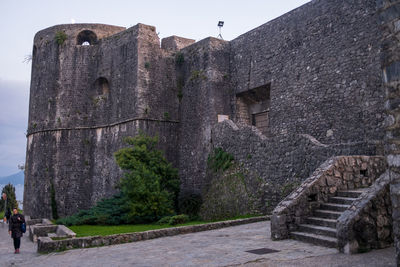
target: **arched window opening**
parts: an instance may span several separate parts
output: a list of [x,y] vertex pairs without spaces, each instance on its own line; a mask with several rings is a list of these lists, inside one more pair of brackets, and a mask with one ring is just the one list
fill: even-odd
[[92,31],[88,30],[84,30],[80,32],[77,37],[77,45],[93,45],[97,43],[97,38],[96,34]]
[[107,79],[103,77],[99,77],[95,82],[95,85],[96,91],[98,95],[102,95],[105,96],[109,94],[109,84]]
[[103,77],[99,77],[94,83],[92,86],[92,90],[90,93],[91,100],[94,105],[98,107],[102,106],[110,102],[108,101],[109,95],[110,87],[107,79]]

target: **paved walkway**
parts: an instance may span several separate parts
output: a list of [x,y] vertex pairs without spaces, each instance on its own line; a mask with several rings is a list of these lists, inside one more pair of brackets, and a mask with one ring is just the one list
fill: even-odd
[[[395,266],[393,248],[378,250],[369,253],[354,255],[339,254],[335,249],[324,248],[292,240],[273,241],[269,238],[270,230],[270,222],[261,222],[209,231],[162,238],[132,243],[103,247],[84,249],[79,249],[44,255],[35,254],[36,248],[26,236],[22,239],[21,254],[13,255],[12,239],[7,236],[7,229],[0,226],[0,266],[110,266],[114,267],[121,266],[298,266]],[[279,250],[279,252],[261,255],[250,253],[245,251],[261,248]]]

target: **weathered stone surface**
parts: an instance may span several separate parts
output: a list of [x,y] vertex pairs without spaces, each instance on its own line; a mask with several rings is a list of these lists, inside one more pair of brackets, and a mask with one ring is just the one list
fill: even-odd
[[[161,44],[154,27],[140,24],[128,29],[100,24],[76,24],[55,26],[38,32],[34,40],[26,168],[26,180],[24,202],[25,213],[34,217],[52,217],[50,192],[54,189],[59,215],[65,216],[90,207],[101,198],[110,196],[116,192],[114,186],[123,174],[113,159],[113,153],[123,147],[123,137],[137,135],[139,131],[160,136],[160,147],[174,166],[178,167],[183,191],[195,191],[206,195],[209,182],[207,174],[207,157],[214,147],[219,146],[234,155],[236,160],[253,175],[260,178],[265,189],[258,201],[270,203],[260,211],[268,212],[321,164],[332,156],[345,155],[383,155],[384,91],[382,85],[380,61],[382,43],[376,4],[373,0],[339,2],[326,0],[315,0],[228,42],[213,38],[207,38],[195,43],[191,40],[174,36],[165,39]],[[236,125],[230,128],[224,123],[218,125],[218,115],[228,116]],[[362,178],[346,185],[350,188],[371,183],[371,181]],[[389,10],[381,18],[390,19],[398,8],[381,4]],[[63,31],[68,39],[58,45],[54,37]],[[252,127],[262,117],[263,129]],[[392,49],[383,49],[384,55],[394,55]],[[396,70],[388,69],[389,77],[396,77]],[[388,39],[388,45],[396,42],[394,37]],[[91,45],[83,45],[83,41],[88,41]]]
[[[320,166],[309,178],[304,181],[300,187],[302,190],[293,192],[276,206],[273,212],[271,219],[271,239],[276,240],[289,238],[289,230],[296,230],[298,226],[306,217],[310,216],[314,208],[327,201],[328,197],[334,195],[339,190],[345,190],[349,188],[349,183],[354,187],[353,179],[362,179],[366,182],[364,187],[370,186],[375,182],[370,195],[366,196],[343,213],[340,218],[344,218],[341,225],[342,236],[354,234],[351,226],[349,226],[348,217],[359,222],[358,229],[362,229],[364,221],[359,218],[360,212],[364,212],[367,214],[374,210],[378,210],[383,207],[386,210],[391,208],[383,205],[374,206],[370,205],[371,199],[378,203],[385,198],[385,194],[381,193],[377,186],[388,189],[388,183],[384,184],[381,177],[376,183],[375,181],[386,169],[386,162],[384,157],[346,156],[330,158]],[[340,177],[344,177],[343,172],[346,173],[347,179],[340,180],[336,177],[329,176],[333,173],[339,173]],[[360,178],[360,171],[365,167],[368,171],[368,177],[364,176]],[[348,238],[349,242],[339,243],[339,248],[345,247],[350,241],[353,242],[353,238]],[[328,180],[333,178],[336,183],[321,183],[320,180]],[[346,171],[347,164],[352,164],[352,173]],[[376,216],[370,220],[370,224],[375,224],[377,219]],[[285,223],[281,223],[280,216],[285,215]],[[381,215],[387,217],[387,213],[382,211]],[[350,247],[354,248],[356,246],[352,243]],[[390,228],[390,224],[384,226]],[[370,238],[369,234],[365,235]]]
[[353,203],[353,207],[347,210],[338,218],[337,227],[337,233],[339,248],[340,251],[348,253],[357,253],[376,248],[383,248],[393,244],[392,231],[392,222],[391,211],[392,207],[390,202],[386,202],[385,198],[389,197],[390,192],[389,187],[390,182],[389,173],[385,171],[374,183],[368,190],[362,194],[360,198]]
[[[392,212],[393,224],[393,232],[396,250],[396,260],[398,267],[400,264],[400,233],[399,229],[400,221],[400,209],[399,202],[400,190],[397,190],[400,186],[399,154],[400,150],[398,146],[400,140],[399,131],[400,127],[399,120],[400,111],[398,107],[395,103],[400,99],[399,91],[400,77],[399,71],[400,53],[400,45],[398,31],[398,23],[400,16],[400,0],[376,0],[379,10],[379,21],[381,25],[382,34],[381,47],[382,51],[381,62],[381,68],[384,78],[384,84],[386,93],[385,106],[388,120],[385,126],[386,133],[385,146],[385,150],[387,157],[389,168],[389,174],[391,181],[390,192],[393,210]],[[385,235],[383,232],[381,235]]]
[[28,226],[29,237],[32,242],[37,242],[38,238],[41,237],[61,237],[65,238],[67,237],[71,238],[76,236],[76,233],[75,233],[64,225],[55,225],[50,221],[47,219],[35,219],[37,220],[32,220],[28,221],[29,228]]

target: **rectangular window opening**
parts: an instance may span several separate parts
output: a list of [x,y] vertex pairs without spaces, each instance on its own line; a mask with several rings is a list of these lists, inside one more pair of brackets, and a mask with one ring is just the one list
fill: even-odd
[[237,113],[237,120],[240,122],[257,127],[264,135],[268,135],[269,125],[269,119],[270,97],[270,84],[266,84],[244,92],[240,93],[236,95]]

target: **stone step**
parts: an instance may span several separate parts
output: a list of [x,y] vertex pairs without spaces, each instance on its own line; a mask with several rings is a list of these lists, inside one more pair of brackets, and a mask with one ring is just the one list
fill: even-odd
[[357,198],[341,197],[330,197],[328,203],[343,204],[345,204],[349,205],[353,203],[353,201],[357,200]]
[[336,238],[337,234],[336,233],[336,229],[334,228],[322,226],[315,225],[309,224],[300,224],[299,227],[298,232],[305,232],[310,233],[327,236],[331,237]]
[[338,191],[337,194],[338,197],[342,197],[357,198],[364,192],[366,191],[364,190],[347,190],[345,191]]
[[310,224],[321,226],[330,227],[336,229],[336,221],[338,221],[334,219],[330,219],[315,217],[307,217],[306,220],[307,223]]
[[299,232],[291,232],[291,238],[301,241],[302,241],[310,243],[317,245],[333,248],[337,248],[337,238],[328,237],[326,236],[309,233]]
[[323,203],[320,205],[320,209],[336,211],[340,211],[342,212],[349,208],[351,206],[349,205],[340,204],[330,203]]
[[335,219],[339,218],[342,213],[342,212],[328,210],[324,210],[318,209],[316,211],[315,209],[313,213],[315,218],[316,217],[331,219]]

